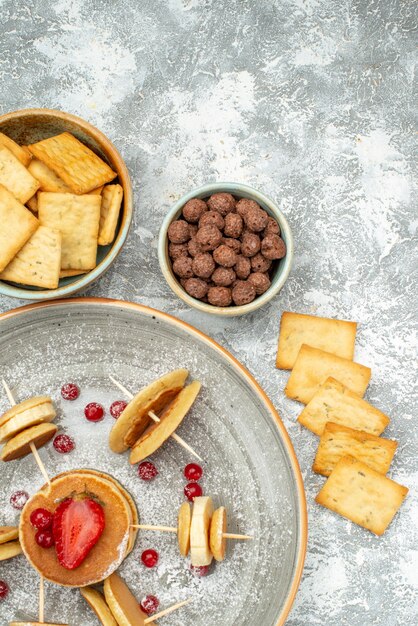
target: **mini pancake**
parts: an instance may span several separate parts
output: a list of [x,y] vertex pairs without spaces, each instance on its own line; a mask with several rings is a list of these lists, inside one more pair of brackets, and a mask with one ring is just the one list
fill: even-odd
[[73,470],[61,473],[52,479],[52,481],[62,476],[74,473],[88,473],[93,475],[100,476],[110,481],[118,488],[120,492],[126,499],[131,511],[131,521],[130,536],[127,548],[126,556],[131,552],[135,544],[135,540],[139,530],[136,528],[132,528],[132,525],[138,525],[140,520],[137,508],[135,502],[129,492],[114,478],[106,473],[91,469],[83,469]]
[[19,531],[18,527],[8,526],[0,526],[0,545],[9,541],[12,541],[18,538]]
[[184,557],[186,557],[190,550],[190,536],[191,514],[191,505],[187,502],[183,502],[179,509],[178,522],[178,542],[180,554]]
[[54,435],[58,429],[56,425],[49,423],[42,423],[26,429],[19,433],[9,440],[3,448],[0,454],[0,459],[6,462],[21,458],[31,453],[30,443],[34,444],[36,448],[39,448],[46,444]]
[[109,445],[112,451],[119,453],[126,451],[129,447],[133,446],[151,422],[148,412],[152,411],[157,414],[174,399],[184,386],[189,372],[185,369],[179,369],[170,372],[147,386],[139,392],[136,395],[128,404],[115,423],[109,435]]
[[193,381],[191,384],[183,388],[167,408],[160,414],[160,423],[153,423],[140,438],[132,449],[130,456],[130,464],[138,463],[152,454],[174,433],[192,406],[199,392],[201,385],[199,381]]
[[225,507],[221,507],[214,511],[211,522],[210,531],[210,549],[216,561],[222,561],[225,559],[226,551],[226,538],[223,536],[227,528],[227,516]]
[[15,557],[22,553],[22,549],[20,545],[19,541],[11,541],[6,543],[0,544],[0,561],[8,560]]
[[19,412],[8,419],[0,427],[0,443],[3,443],[16,435],[21,431],[41,423],[48,423],[54,420],[56,412],[51,400],[49,400],[34,407]]
[[97,590],[90,587],[85,587],[79,590],[81,594],[100,621],[103,626],[118,626],[116,621],[102,594]]
[[0,418],[0,427],[10,419],[19,413],[35,407],[46,402],[52,402],[52,399],[48,396],[36,396],[27,399],[15,405],[5,412]]
[[[144,626],[144,621],[148,618],[147,614],[142,611],[139,603],[126,584],[116,573],[114,573],[106,579],[104,583],[104,590],[106,601],[119,626]],[[149,622],[150,626],[156,626],[155,622]]]
[[[68,587],[81,587],[94,584],[101,581],[118,568],[125,558],[129,541],[132,516],[131,510],[127,500],[115,482],[101,476],[92,474],[88,472],[70,472],[51,481],[51,485],[45,484],[39,492],[30,498],[22,511],[19,528],[19,536],[23,551],[34,568],[49,581]],[[57,558],[55,549],[46,550],[37,545],[34,538],[35,532],[30,523],[30,515],[37,508],[41,507],[54,512],[59,501],[68,497],[74,492],[81,493],[86,491],[93,492],[103,504],[105,519],[105,528],[99,540],[79,567],[73,570],[68,570],[61,566]]]

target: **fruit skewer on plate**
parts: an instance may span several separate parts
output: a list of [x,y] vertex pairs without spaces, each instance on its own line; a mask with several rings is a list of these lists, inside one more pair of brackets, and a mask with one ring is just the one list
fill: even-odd
[[188,502],[184,502],[179,510],[177,527],[145,525],[141,524],[134,527],[145,530],[177,533],[178,544],[181,555],[185,557],[190,553],[192,566],[209,566],[213,558],[217,561],[224,561],[226,554],[226,544],[228,539],[243,540],[252,540],[253,536],[227,533],[227,514],[225,506],[214,510],[212,498],[206,496],[194,497],[193,510]]
[[165,441],[171,437],[190,453],[202,462],[202,458],[175,432],[193,404],[201,388],[200,382],[194,381],[188,385],[184,385],[189,373],[186,369],[179,369],[168,373],[145,387],[134,396],[120,383],[111,376],[108,377],[117,387],[123,391],[130,401],[117,420],[110,433],[109,442],[111,450],[117,453],[122,453],[131,447],[130,460],[132,464],[138,463],[155,452]]

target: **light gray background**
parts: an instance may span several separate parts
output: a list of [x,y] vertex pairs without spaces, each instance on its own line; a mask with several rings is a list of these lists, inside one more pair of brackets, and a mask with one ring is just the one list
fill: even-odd
[[[110,272],[84,295],[115,297],[144,303],[187,320],[222,343],[248,367],[272,398],[292,438],[305,480],[310,520],[309,546],[303,580],[288,625],[412,626],[418,624],[418,570],[416,485],[418,481],[416,408],[416,302],[417,284],[416,235],[418,220],[413,194],[414,99],[413,94],[417,6],[412,0],[295,0],[291,1],[203,0],[34,1],[0,0],[0,112],[35,106],[58,108],[83,116],[107,134],[126,159],[135,187],[135,218],[127,245]],[[410,487],[411,494],[388,532],[380,539],[315,505],[313,499],[324,480],[310,471],[317,439],[294,423],[301,406],[284,398],[283,390],[287,376],[273,367],[281,311],[291,310],[359,321],[356,359],[372,367],[373,377],[366,397],[393,418],[385,434],[401,442],[389,476]],[[215,180],[243,181],[276,198],[294,230],[296,249],[293,271],[280,296],[254,315],[227,321],[194,313],[173,296],[160,275],[156,249],[158,228],[171,203],[191,188]],[[2,298],[0,309],[7,310],[24,303]]]

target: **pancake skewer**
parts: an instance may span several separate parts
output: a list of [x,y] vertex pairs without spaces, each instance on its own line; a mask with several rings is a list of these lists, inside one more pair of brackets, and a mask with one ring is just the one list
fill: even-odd
[[[202,462],[204,461],[193,448],[178,435],[176,433],[172,433],[171,436],[175,441],[195,457]],[[131,400],[135,397],[131,392],[112,376],[109,374],[109,378],[113,383],[116,386]],[[156,423],[160,423],[160,419],[153,411],[149,411],[148,416]]]

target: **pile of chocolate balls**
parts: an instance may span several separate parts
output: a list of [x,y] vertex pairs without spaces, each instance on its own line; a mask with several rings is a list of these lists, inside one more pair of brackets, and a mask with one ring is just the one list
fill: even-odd
[[237,200],[229,193],[216,193],[209,197],[206,201],[198,198],[190,199],[183,208],[182,218],[172,222],[168,228],[169,250],[173,270],[185,290],[190,296],[215,306],[223,307],[248,304],[267,290],[271,284],[270,273],[273,261],[284,257],[286,253],[286,246],[280,235],[280,228],[277,222],[253,200],[244,198]]

